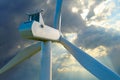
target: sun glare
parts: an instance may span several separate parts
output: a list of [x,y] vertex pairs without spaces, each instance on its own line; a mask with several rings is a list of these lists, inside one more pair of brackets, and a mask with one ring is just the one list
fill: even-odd
[[65,35],[70,42],[74,41],[76,39],[77,35],[77,33],[66,33]]
[[83,19],[85,20],[87,15],[88,15],[89,10],[88,9],[84,9],[83,11],[84,12],[80,14]]
[[72,11],[73,13],[77,13],[78,12],[78,8],[76,7],[72,7]]

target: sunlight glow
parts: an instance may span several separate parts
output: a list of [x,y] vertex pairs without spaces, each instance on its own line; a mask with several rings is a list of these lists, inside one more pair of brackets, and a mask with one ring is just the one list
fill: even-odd
[[74,41],[77,37],[77,33],[66,33],[65,35],[67,39],[71,42]]
[[84,51],[94,57],[100,57],[107,56],[107,48],[103,46],[99,46],[93,49],[83,49]]
[[77,13],[78,12],[78,8],[76,7],[72,7],[72,11],[73,13]]
[[18,45],[17,48],[20,49],[21,47],[22,46]]
[[47,0],[47,4],[50,4],[50,0]]
[[87,15],[88,15],[89,9],[85,9],[84,8],[83,13],[80,14],[83,19],[85,20]]
[[103,11],[104,10],[106,5],[103,3],[99,5],[94,9],[94,11],[96,15],[100,15]]

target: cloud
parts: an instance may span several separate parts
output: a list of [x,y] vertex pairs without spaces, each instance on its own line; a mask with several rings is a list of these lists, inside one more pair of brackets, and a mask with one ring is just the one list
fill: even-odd
[[[80,1],[76,0],[77,1],[66,1],[68,0],[64,1],[62,11],[62,31],[63,33],[67,33],[70,32],[68,33],[73,32],[77,32],[85,27],[85,23],[80,15],[81,9],[80,10],[81,6]],[[73,9],[76,10],[78,11],[74,13],[73,10]],[[69,5],[66,5],[67,4]]]
[[94,57],[103,57],[108,55],[107,52],[107,48],[103,46],[99,46],[93,49],[86,49],[82,48],[85,52]]
[[0,79],[7,80],[12,79],[13,80],[17,80],[15,79],[20,80],[22,80],[20,79],[25,80],[35,80],[33,79],[38,80],[39,80],[40,66],[39,64],[40,58],[39,59],[40,54],[38,54],[32,57],[28,60],[27,60],[24,62],[16,66],[3,74],[0,75]]
[[81,5],[82,3],[82,8],[81,8],[83,12],[86,8],[87,9],[89,10],[87,17],[86,15],[86,18],[89,19],[95,15],[94,10],[95,7],[104,1],[105,0],[98,0],[100,1],[96,0],[90,0],[88,1],[84,0],[80,0]]
[[[82,79],[91,80],[92,79],[97,80],[97,79],[82,67],[81,66],[77,61],[76,63],[76,61],[72,55],[64,53],[63,55],[63,53],[59,55],[60,56],[56,58],[58,59],[53,63],[53,73],[54,71],[53,76],[54,76],[53,79],[55,80],[60,79],[64,80],[68,79],[72,80],[73,79]],[[57,64],[57,69],[56,67]],[[54,57],[53,58],[54,60]]]
[[[86,28],[82,30],[79,32],[77,37],[74,43],[78,46],[79,46],[86,49],[89,53],[89,50],[93,50],[93,51],[97,49],[99,48],[97,47],[103,46],[107,49],[106,53],[107,53],[108,58],[111,60],[114,67],[118,72],[118,74],[120,69],[119,68],[120,64],[118,64],[118,59],[120,58],[115,57],[115,56],[119,56],[119,47],[120,43],[119,40],[120,42],[119,26],[119,21],[120,19],[118,17],[119,15],[117,3],[113,1],[105,1],[103,2],[98,5],[97,4],[95,8],[94,6],[94,12],[95,12],[94,16],[93,16],[88,20],[86,22]],[[105,52],[103,52],[99,54],[103,55],[101,54]],[[98,15],[97,13],[98,10]],[[88,14],[89,16],[89,13]],[[113,56],[114,55],[114,58]]]
[[[61,79],[63,80],[68,79],[70,78],[71,80],[76,78],[77,79],[83,79],[90,80],[94,79],[92,80],[98,80],[86,70],[76,61],[74,57],[70,54],[69,53],[68,51],[64,50],[64,48],[57,44],[58,45],[53,44],[55,45],[51,45],[54,46],[52,52],[54,53],[52,58],[53,60],[53,74],[54,80]],[[113,70],[114,70],[113,66],[110,60],[107,56],[108,56],[106,47],[102,46],[100,46],[94,49],[84,49],[85,52],[89,52],[87,53],[94,57],[96,57],[97,60],[103,63],[103,64],[107,66]]]
[[108,47],[115,45],[120,44],[119,39],[120,41],[120,35],[116,33],[118,32],[115,31],[110,29],[106,31],[106,30],[107,29],[98,27],[92,26],[90,26],[86,28],[86,30],[78,34],[78,36],[75,41],[76,45],[81,46],[87,48],[93,48],[97,47],[101,45]]
[[[75,41],[75,43],[78,47],[79,46],[88,53],[92,56],[94,57],[98,57],[98,59],[101,55],[101,57],[108,56],[108,59],[111,59],[109,60],[113,62],[112,63],[110,62],[108,65],[114,66],[112,67],[110,67],[114,70],[115,68],[115,71],[119,73],[118,70],[119,72],[119,67],[120,65],[118,61],[119,57],[118,59],[116,56],[120,56],[119,53],[120,38],[120,34],[118,34],[118,32],[116,30],[112,29],[106,30],[106,28],[96,27],[90,26],[92,27],[88,26],[90,27],[86,28],[86,30],[78,34],[78,36]],[[101,58],[100,61],[102,61],[102,63],[103,63],[108,60],[104,60],[103,62]],[[107,63],[104,65],[107,65],[108,61]],[[114,58],[113,56],[114,54]],[[104,51],[101,51],[102,50]]]
[[112,18],[108,18],[112,15],[112,14],[115,8],[115,3],[112,1],[105,1],[101,3],[95,7],[94,6],[94,10],[93,10],[95,15],[90,18],[87,22],[90,24],[88,25],[95,25],[103,27],[106,27],[106,24],[111,24],[109,23],[110,19],[114,20],[113,19],[113,16]]

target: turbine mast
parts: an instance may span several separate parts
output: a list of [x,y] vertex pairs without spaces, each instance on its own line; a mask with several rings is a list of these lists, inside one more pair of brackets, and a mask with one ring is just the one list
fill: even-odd
[[52,80],[52,65],[51,52],[51,48],[50,44],[51,46],[51,41],[46,41],[48,42],[42,42],[41,47],[42,45],[42,55],[41,62],[40,67],[41,65],[40,70],[40,80]]
[[[41,41],[41,56],[40,69],[40,80],[52,80],[52,65],[51,52],[51,48],[50,44],[51,46],[51,41]],[[29,21],[36,20],[34,21],[38,21],[42,26],[46,25],[44,23],[43,17],[42,19],[42,14],[40,13],[44,10],[39,11],[41,12],[37,12],[35,13],[29,14]]]
[[[51,52],[51,41],[44,41],[43,43],[42,41],[41,47],[42,47],[41,51],[42,57],[41,58],[40,71],[40,80],[52,80],[52,65]],[[42,17],[42,15],[43,14],[39,13],[39,21],[44,27],[44,21]],[[49,34],[49,33],[48,32],[48,34]]]

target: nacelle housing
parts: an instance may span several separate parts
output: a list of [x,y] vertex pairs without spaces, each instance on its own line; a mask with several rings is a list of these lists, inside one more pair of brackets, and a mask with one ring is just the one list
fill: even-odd
[[25,22],[21,24],[19,28],[20,34],[21,34],[23,38],[35,40],[42,40],[40,41],[53,40],[54,41],[59,40],[60,36],[60,32],[57,30],[51,27],[40,23],[36,21],[27,21],[29,22]]

